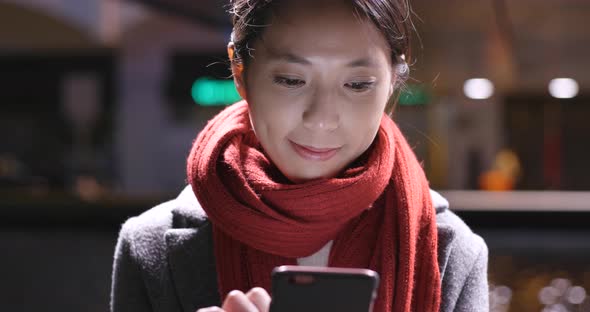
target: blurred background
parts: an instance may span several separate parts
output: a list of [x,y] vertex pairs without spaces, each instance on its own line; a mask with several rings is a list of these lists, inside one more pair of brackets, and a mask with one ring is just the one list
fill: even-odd
[[[3,251],[0,260],[0,311],[107,311],[112,257],[119,227],[127,217],[136,215],[158,203],[175,197],[185,184],[185,162],[193,139],[210,117],[239,98],[229,75],[225,49],[231,28],[223,0],[0,0],[0,245]],[[449,198],[452,208],[487,242],[490,249],[490,301],[492,311],[590,311],[590,173],[590,43],[590,0],[524,0],[448,1],[412,0],[419,38],[415,38],[411,80],[403,92],[394,116],[426,169],[431,185]]]

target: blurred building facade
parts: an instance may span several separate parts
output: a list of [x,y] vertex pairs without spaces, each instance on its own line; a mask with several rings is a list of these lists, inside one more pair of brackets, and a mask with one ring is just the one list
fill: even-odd
[[[192,139],[214,112],[210,111],[206,114],[194,114],[183,122],[175,122],[165,86],[173,73],[169,72],[172,57],[178,50],[202,54],[219,54],[224,51],[228,34],[226,29],[218,29],[152,11],[136,3],[113,1],[40,1],[0,1],[0,10],[6,35],[0,36],[0,54],[4,54],[6,62],[20,62],[10,74],[14,75],[24,67],[31,67],[29,75],[13,85],[26,90],[9,94],[15,102],[43,82],[32,78],[47,66],[34,61],[41,59],[46,64],[55,64],[51,80],[62,80],[46,93],[57,99],[38,98],[14,104],[4,116],[6,120],[23,121],[36,114],[36,106],[50,106],[55,113],[51,116],[65,124],[70,120],[80,120],[89,129],[97,119],[105,119],[106,129],[90,129],[102,132],[93,135],[103,137],[102,144],[88,144],[91,151],[77,156],[95,156],[103,152],[103,160],[85,161],[93,163],[73,174],[100,175],[100,171],[109,171],[101,182],[107,184],[114,190],[134,195],[171,193],[181,188],[185,179],[185,161]],[[65,149],[66,153],[56,152],[55,161],[59,158],[68,159],[68,150],[76,145],[72,132],[55,134],[56,149]],[[78,89],[77,102],[70,105],[78,108],[76,113],[63,108],[67,105],[65,85],[74,83],[73,89]],[[51,124],[36,130],[41,133],[85,131],[72,126]],[[43,140],[43,134],[32,137],[14,139],[17,151],[25,150],[28,144],[40,144]],[[41,184],[54,182],[65,187],[75,187],[75,177],[70,179],[44,179]],[[80,88],[80,79],[90,80],[96,91],[92,95]],[[90,66],[82,67],[71,66],[71,59],[82,58]],[[12,125],[23,132],[22,123]],[[104,115],[89,118],[85,114]],[[6,74],[5,80],[15,79]],[[36,167],[24,163],[22,167]],[[68,170],[62,162],[62,170]],[[58,127],[66,128],[55,132]],[[28,154],[24,151],[20,155]]]
[[[192,140],[208,119],[221,108],[199,107],[179,97],[178,92],[190,93],[189,87],[179,91],[177,76],[186,76],[190,68],[186,60],[192,56],[223,65],[223,57],[230,30],[230,23],[213,23],[171,10],[182,1],[158,1],[170,7],[147,6],[140,1],[0,0],[0,17],[3,22],[0,39],[0,54],[3,64],[13,64],[2,76],[4,85],[13,86],[2,96],[13,104],[4,108],[4,133],[13,128],[23,133],[27,123],[37,124],[37,132],[19,136],[3,135],[3,163],[20,163],[32,176],[21,185],[55,183],[67,189],[77,189],[87,176],[96,177],[96,185],[107,190],[136,195],[173,193],[185,183],[185,159]],[[519,158],[522,169],[512,185],[518,189],[589,189],[588,168],[584,163],[590,152],[582,142],[590,130],[584,116],[588,116],[589,60],[588,30],[584,25],[590,6],[581,0],[557,7],[550,1],[534,2],[536,10],[531,10],[529,1],[507,4],[501,1],[481,3],[458,1],[441,3],[425,0],[417,0],[412,2],[418,15],[416,25],[420,38],[415,38],[413,78],[409,83],[419,86],[428,96],[426,102],[398,106],[395,117],[423,162],[433,187],[451,189],[476,189],[488,184],[481,182],[486,172],[493,171],[498,153],[509,148]],[[546,90],[550,80],[559,77],[574,78],[581,87],[574,99],[555,99]],[[487,78],[493,85],[493,92],[484,99],[469,98],[465,92],[465,82],[473,78]],[[47,157],[60,164],[51,170],[25,161],[51,149],[51,144],[61,146],[61,151]],[[219,0],[200,4],[187,5],[187,9],[204,8],[201,16],[224,14]],[[55,122],[42,125],[29,116],[44,106]],[[47,143],[42,149],[36,150],[23,145],[22,141]],[[9,145],[19,152],[11,157]],[[38,90],[38,98],[30,97],[33,90]],[[5,172],[5,184],[13,183]],[[27,86],[15,92],[17,84]]]

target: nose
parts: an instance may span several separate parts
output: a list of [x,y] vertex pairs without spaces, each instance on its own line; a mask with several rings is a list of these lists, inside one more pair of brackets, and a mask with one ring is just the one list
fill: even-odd
[[315,131],[334,131],[339,127],[340,119],[340,115],[339,108],[336,102],[330,92],[316,92],[312,98],[311,102],[303,114],[303,124],[305,128]]

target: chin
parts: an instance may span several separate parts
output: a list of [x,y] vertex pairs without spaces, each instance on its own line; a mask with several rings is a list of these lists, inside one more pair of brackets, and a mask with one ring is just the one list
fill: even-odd
[[293,174],[289,174],[284,171],[284,174],[291,182],[296,183],[303,183],[308,181],[326,178],[331,178],[337,176],[340,170],[325,170],[327,169],[319,170],[314,170],[313,166],[308,166],[303,169],[298,170],[296,169],[287,171],[289,172],[293,172]]

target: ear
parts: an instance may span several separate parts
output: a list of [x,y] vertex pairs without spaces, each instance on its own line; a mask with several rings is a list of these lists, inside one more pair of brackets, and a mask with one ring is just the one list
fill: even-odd
[[235,46],[233,42],[229,42],[227,48],[228,56],[230,61],[232,73],[235,85],[238,92],[240,96],[244,99],[246,99],[246,92],[244,76],[244,71],[243,62],[236,60],[235,55]]

